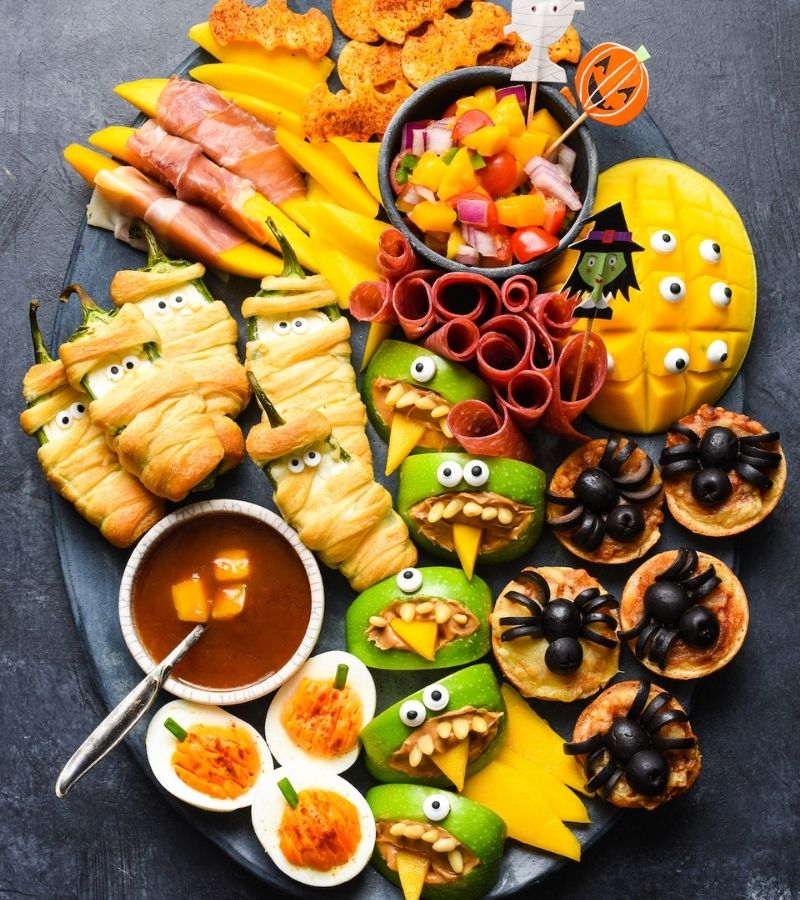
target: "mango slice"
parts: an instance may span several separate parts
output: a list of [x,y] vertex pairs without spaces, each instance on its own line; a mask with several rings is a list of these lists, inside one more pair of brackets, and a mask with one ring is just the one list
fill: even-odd
[[432,754],[431,759],[443,773],[455,786],[458,793],[464,789],[465,775],[468,763],[469,744],[468,740],[462,740],[448,751]]
[[139,80],[118,84],[113,91],[137,108],[148,117],[152,118],[156,116],[157,101],[168,80],[164,78],[139,79]]
[[349,255],[359,259],[368,265],[374,265],[378,251],[379,241],[383,232],[390,227],[387,223],[377,221],[373,218],[327,202],[323,202],[309,208],[309,214],[312,218],[313,226],[329,234],[336,234],[339,242],[346,247]]
[[370,322],[363,355],[360,366],[360,371],[365,371],[373,357],[384,340],[389,337],[395,325],[390,322]]
[[400,850],[396,856],[397,870],[404,896],[404,900],[419,900],[430,864],[429,859],[420,855]]
[[524,783],[532,788],[543,797],[556,815],[563,821],[585,824],[590,822],[588,811],[579,797],[554,775],[535,763],[504,747],[496,758],[518,772]]
[[425,426],[423,422],[409,417],[400,412],[395,411],[391,420],[385,472],[387,476],[393,473],[402,463],[418,444],[425,431]]
[[376,281],[380,279],[380,273],[366,266],[361,262],[349,256],[330,243],[322,233],[312,228],[311,238],[320,273],[326,277],[337,296],[338,303],[341,308],[348,308],[350,293],[355,286],[363,281]]
[[230,90],[240,92],[277,105],[301,115],[309,88],[300,85],[254,67],[224,63],[213,63],[192,68],[189,74],[196,80],[209,85],[219,90]]
[[454,548],[466,577],[471,580],[474,572],[474,568],[479,550],[483,532],[481,528],[469,525],[454,523],[452,527]]
[[227,99],[233,102],[252,115],[262,123],[274,128],[283,127],[301,137],[304,135],[301,117],[296,113],[270,102],[238,91],[225,90],[219,92]]
[[382,204],[378,179],[378,159],[380,148],[380,142],[356,142],[343,137],[333,136],[329,142],[335,145],[341,152],[369,191]]
[[389,624],[393,631],[417,654],[427,660],[433,661],[435,657],[435,647],[438,627],[435,621],[407,622],[399,618],[390,620]]
[[205,586],[199,576],[195,574],[190,578],[172,585],[171,591],[173,604],[179,620],[186,622],[208,622],[210,607],[209,600]]

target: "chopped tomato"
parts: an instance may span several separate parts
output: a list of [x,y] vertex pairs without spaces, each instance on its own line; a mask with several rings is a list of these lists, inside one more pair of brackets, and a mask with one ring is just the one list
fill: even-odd
[[454,101],[446,110],[444,113],[443,118],[449,118],[455,116],[457,111],[457,101]]
[[478,171],[478,177],[485,190],[494,197],[504,196],[512,191],[517,180],[518,170],[514,155],[504,150],[485,159],[486,166]]
[[487,226],[481,230],[493,232],[497,230],[499,224],[499,220],[497,208],[494,202],[484,194],[476,191],[468,191],[457,195],[447,200],[447,204],[456,210],[459,200],[478,199],[487,203]]
[[478,109],[471,109],[462,115],[457,121],[454,127],[452,136],[454,144],[458,144],[468,135],[481,128],[493,125],[493,121],[487,113]]
[[541,227],[552,235],[557,235],[560,233],[564,223],[566,212],[566,207],[563,201],[550,196],[545,196],[545,202],[544,221]]
[[515,231],[511,238],[511,247],[514,255],[520,262],[525,263],[548,252],[557,246],[559,242],[555,236],[537,226],[530,226]]
[[495,234],[498,242],[498,247],[495,257],[484,259],[485,265],[489,267],[500,267],[508,265],[512,262],[512,250],[511,235],[509,230],[503,226],[499,225]]

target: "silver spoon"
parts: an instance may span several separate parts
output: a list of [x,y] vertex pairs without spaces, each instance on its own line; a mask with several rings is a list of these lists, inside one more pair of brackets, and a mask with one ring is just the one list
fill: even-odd
[[166,679],[174,667],[199,639],[207,627],[206,623],[201,623],[194,628],[181,643],[136,686],[107,716],[86,739],[69,760],[59,775],[55,787],[56,797],[63,798],[78,780],[107,755],[131,730],[151,707]]

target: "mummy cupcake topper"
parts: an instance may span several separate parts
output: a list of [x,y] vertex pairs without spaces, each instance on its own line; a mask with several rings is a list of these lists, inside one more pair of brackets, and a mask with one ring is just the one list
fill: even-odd
[[533,83],[546,82],[566,84],[567,79],[565,70],[550,60],[548,50],[550,46],[560,38],[571,24],[576,13],[585,9],[585,4],[579,0],[551,0],[531,4],[530,0],[513,0],[511,12],[512,22],[503,29],[505,34],[517,34],[531,45],[530,55],[524,62],[514,68],[511,73],[512,80],[529,81]]

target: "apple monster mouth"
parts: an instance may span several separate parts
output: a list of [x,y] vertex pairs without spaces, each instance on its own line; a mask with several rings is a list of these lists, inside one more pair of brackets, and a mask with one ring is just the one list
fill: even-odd
[[428,865],[424,880],[425,885],[437,885],[446,884],[466,875],[479,864],[478,857],[444,828],[433,823],[403,819],[399,820],[380,820],[377,824],[376,847],[390,869],[397,871],[401,870],[403,854],[412,854],[427,861]]

